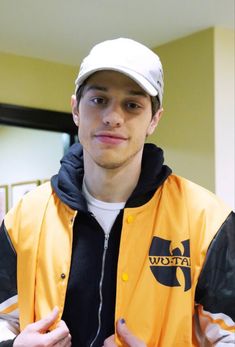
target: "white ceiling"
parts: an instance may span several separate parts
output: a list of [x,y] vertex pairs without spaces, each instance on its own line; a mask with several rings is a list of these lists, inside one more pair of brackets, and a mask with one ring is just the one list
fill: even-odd
[[234,29],[234,0],[109,0],[0,0],[0,51],[12,53],[75,65],[79,64],[82,58],[94,44],[105,39],[120,37],[129,37],[140,41],[151,47],[157,46],[170,41],[204,29],[209,27],[216,26]]

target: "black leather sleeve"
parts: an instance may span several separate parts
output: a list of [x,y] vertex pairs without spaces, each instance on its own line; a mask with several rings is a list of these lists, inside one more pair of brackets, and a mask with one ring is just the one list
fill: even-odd
[[214,313],[224,313],[235,321],[235,213],[231,211],[231,213],[220,228],[212,242],[208,250],[205,263],[199,278],[196,290],[195,299],[196,303],[203,305],[204,310]]
[[16,282],[17,284],[16,273],[16,265],[17,259],[16,254],[9,237],[7,231],[3,222],[0,228],[0,304],[11,297],[17,294],[17,287]]
[[0,343],[0,347],[12,347],[15,339],[11,340],[9,340],[1,342]]
[[[17,257],[14,249],[6,229],[3,221],[0,230],[0,305],[6,301],[17,294],[16,265]],[[0,347],[8,347],[13,346],[14,339],[12,340],[8,340],[0,342]],[[7,319],[6,315],[2,315],[0,311],[0,324],[3,319]],[[2,335],[0,339],[1,340]]]

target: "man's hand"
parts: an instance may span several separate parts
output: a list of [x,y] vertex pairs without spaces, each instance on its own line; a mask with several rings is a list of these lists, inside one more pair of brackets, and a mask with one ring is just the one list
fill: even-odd
[[30,324],[18,335],[13,344],[13,347],[71,347],[71,336],[67,327],[64,321],[60,321],[56,328],[50,332],[47,332],[48,330],[57,320],[59,311],[58,308],[54,308],[50,314],[44,318],[34,323]]
[[[124,320],[122,319],[120,319],[117,323],[117,335],[118,333],[120,340],[124,343],[125,347],[126,345],[130,347],[146,347],[146,344],[142,341],[133,335],[128,328]],[[117,344],[115,343],[115,339],[114,335],[112,335],[104,341],[104,343],[103,347],[117,347]]]

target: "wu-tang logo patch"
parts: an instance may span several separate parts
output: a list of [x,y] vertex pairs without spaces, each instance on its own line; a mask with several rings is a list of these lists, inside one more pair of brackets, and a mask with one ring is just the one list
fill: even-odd
[[191,288],[191,272],[190,249],[190,245],[189,240],[185,240],[181,242],[175,243],[171,241],[163,239],[159,237],[154,237],[152,241],[149,253],[150,268],[156,280],[163,285],[172,287],[176,287],[183,286],[185,292]]

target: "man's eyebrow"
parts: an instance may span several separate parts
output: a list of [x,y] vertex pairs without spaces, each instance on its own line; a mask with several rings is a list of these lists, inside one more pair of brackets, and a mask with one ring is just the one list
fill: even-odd
[[135,96],[142,96],[146,97],[149,95],[143,91],[139,90],[140,91],[134,90],[130,90],[129,92],[128,90],[128,94]]
[[[94,90],[95,91],[101,91],[108,92],[108,88],[100,85],[93,84],[91,85],[87,85],[86,87],[86,91]],[[129,95],[136,96],[140,96],[147,97],[148,95],[147,93],[141,90],[127,90],[127,94]]]
[[86,90],[87,91],[93,90],[104,91],[108,91],[108,88],[98,85],[87,85]]

